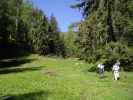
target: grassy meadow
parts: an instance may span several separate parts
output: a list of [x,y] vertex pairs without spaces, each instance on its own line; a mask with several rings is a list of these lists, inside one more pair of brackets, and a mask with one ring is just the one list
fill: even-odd
[[75,58],[64,59],[60,58],[52,57],[46,57],[35,55],[30,55],[30,56],[18,58],[16,59],[6,59],[1,61],[0,78],[0,100],[133,100],[133,73],[131,72],[120,72],[121,78],[119,81],[114,81],[112,76],[112,72],[105,72],[105,77],[102,79],[100,79],[96,72],[88,72],[88,70],[92,65],[93,64],[88,64],[82,61],[79,61]]

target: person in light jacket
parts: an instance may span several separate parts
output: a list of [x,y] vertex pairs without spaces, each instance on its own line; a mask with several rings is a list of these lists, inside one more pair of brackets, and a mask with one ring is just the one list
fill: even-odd
[[120,78],[119,72],[120,68],[120,62],[118,60],[113,66],[112,70],[114,75],[114,80],[119,80]]
[[102,64],[98,64],[97,69],[98,67],[98,72],[100,76],[101,79],[104,75],[104,65]]

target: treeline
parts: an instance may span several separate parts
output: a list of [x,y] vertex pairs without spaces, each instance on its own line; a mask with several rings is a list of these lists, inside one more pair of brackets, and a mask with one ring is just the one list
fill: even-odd
[[50,54],[51,55],[65,56],[64,49],[64,45],[63,40],[62,40],[60,35],[60,31],[58,27],[58,24],[54,15],[50,15],[52,16],[49,18],[39,9],[38,8],[34,8],[31,1],[27,0],[3,0],[1,1],[0,2],[0,54],[8,56],[8,54],[11,55],[13,51],[15,55],[16,54],[18,50],[13,49],[15,48],[20,50],[32,52],[44,55]]
[[133,0],[79,0],[79,2],[78,3],[71,6],[73,8],[78,8],[81,12],[84,18],[82,21],[75,25],[77,29],[77,32],[73,32],[72,34],[69,33],[67,37],[72,36],[70,40],[73,40],[70,44],[68,48],[73,46],[71,45],[74,44],[75,50],[71,49],[69,49],[75,56],[75,52],[76,52],[76,56],[87,61],[88,62],[93,63],[97,63],[95,62],[99,61],[103,63],[107,66],[107,70],[109,70],[112,65],[118,60],[121,62],[121,66],[123,66],[125,70],[129,70],[133,69],[133,53],[132,55],[133,49]]
[[[28,0],[2,0],[0,3],[0,58],[2,58],[1,55],[8,56],[11,54],[17,54],[17,51],[22,51],[25,55],[24,51],[28,51],[33,53],[37,53],[41,55],[54,55],[66,57],[77,57],[86,61],[90,63],[103,62],[106,66],[108,71],[112,65],[118,60],[119,60],[124,69],[129,71],[133,69],[133,11],[133,0],[79,0],[77,4],[72,5],[72,8],[79,8],[84,18],[80,22],[72,24],[68,29],[68,32],[64,34],[60,32],[56,19],[53,14],[49,19],[40,9],[33,7],[32,3]],[[95,70],[96,64],[94,68]]]

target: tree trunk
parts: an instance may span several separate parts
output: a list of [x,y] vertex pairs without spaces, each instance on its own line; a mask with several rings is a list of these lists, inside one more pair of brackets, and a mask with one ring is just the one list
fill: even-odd
[[107,42],[113,41],[117,41],[116,40],[114,33],[113,26],[113,22],[111,14],[112,14],[111,11],[112,13],[111,5],[113,4],[110,4],[114,1],[111,2],[110,0],[106,0],[107,2],[107,14],[108,12],[107,19],[107,33],[108,35]]

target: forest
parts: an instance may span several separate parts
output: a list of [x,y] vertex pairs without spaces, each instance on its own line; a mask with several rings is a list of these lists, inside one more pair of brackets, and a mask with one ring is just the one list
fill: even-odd
[[[27,0],[2,0],[0,6],[0,46],[1,50],[0,52],[1,58],[26,54],[27,53],[36,53],[42,55],[60,56],[65,57],[77,57],[86,61],[90,63],[94,63],[100,60],[105,63],[106,66],[111,65],[117,60],[121,60],[120,61],[125,70],[132,70],[133,54],[132,55],[133,37],[133,0],[87,0],[89,1],[83,0],[79,1],[77,4],[69,5],[74,9],[79,9],[83,16],[83,21],[79,22],[72,23],[68,28],[68,32],[64,33],[60,32],[56,18],[52,13],[49,19],[44,13],[44,12],[37,8],[34,8],[31,1]],[[76,27],[76,31],[72,30]],[[111,68],[106,68],[109,69]]]
[[[59,27],[58,22],[53,12],[49,18],[45,13],[45,12],[38,8],[33,6],[32,0],[1,0],[0,3],[0,77],[3,81],[4,84],[9,81],[9,80],[3,80],[4,79],[2,75],[8,73],[12,73],[12,67],[14,68],[13,73],[24,71],[27,78],[28,73],[25,72],[25,66],[22,70],[20,63],[27,67],[29,62],[26,58],[26,62],[23,58],[26,57],[33,58],[39,59],[34,63],[28,66],[40,66],[36,69],[35,67],[29,70],[36,70],[36,71],[31,75],[34,81],[34,76],[38,73],[34,73],[39,70],[38,68],[42,66],[54,66],[65,66],[59,68],[53,67],[57,69],[64,71],[61,75],[65,75],[65,69],[67,74],[69,74],[68,69],[69,68],[71,74],[74,73],[79,75],[82,81],[88,78],[92,79],[91,74],[94,79],[100,81],[97,79],[95,79],[92,73],[96,73],[95,72],[97,68],[97,64],[101,62],[105,65],[105,71],[107,71],[107,76],[112,76],[108,73],[112,70],[112,67],[116,61],[120,61],[121,70],[128,75],[130,80],[131,80],[131,76],[129,72],[133,72],[133,0],[77,0],[77,3],[69,5],[71,9],[77,9],[83,16],[81,21],[72,23],[69,26],[67,32],[62,32]],[[66,94],[61,94],[62,98],[59,98],[55,96],[56,100],[79,100],[78,97],[76,99],[76,91],[81,92],[81,91],[76,90],[82,84],[76,85],[78,87],[74,87],[70,84],[74,84],[78,81],[71,80],[72,83],[67,83],[67,78],[61,85],[65,84],[65,86],[69,85],[75,89],[70,91],[75,93],[74,96],[68,93],[70,97],[62,96]],[[8,99],[1,99],[4,100],[16,100],[20,99],[24,100],[27,95],[27,93],[24,97],[20,97],[15,94],[15,91],[12,97]],[[56,70],[49,70],[45,69],[43,73],[56,77]],[[129,90],[127,94],[130,94],[125,98],[120,100],[131,100],[132,96],[130,95],[132,90]],[[82,100],[98,100],[98,96],[93,97],[91,93],[91,99],[79,99]],[[46,97],[39,94],[40,99],[35,95],[36,100],[41,100]],[[4,95],[5,97],[4,90],[2,91],[0,91],[0,98]],[[121,98],[115,98],[110,96],[110,100],[117,100]],[[73,60],[77,61],[77,67],[74,67]],[[29,99],[34,100],[31,93]],[[21,68],[14,69],[16,65]],[[0,88],[3,88],[5,86],[0,84]],[[81,68],[86,74],[84,75],[81,70]],[[101,88],[97,91],[102,91],[103,88]],[[106,96],[109,94],[106,93],[105,100],[107,100]],[[50,80],[46,78],[49,84]],[[127,80],[123,78],[122,82]],[[57,78],[57,82],[61,82]],[[102,96],[100,100],[104,100]],[[55,59],[59,62],[54,62]],[[56,81],[54,78],[52,82]],[[22,59],[25,62],[21,62]],[[81,77],[79,71],[81,71]],[[39,79],[43,81],[45,79]],[[50,86],[46,87],[50,89]],[[8,91],[6,95],[9,95]],[[25,94],[24,90],[22,94]],[[122,84],[120,87],[123,88]],[[55,100],[53,99],[47,99],[50,100]],[[89,74],[91,76],[86,76]],[[114,83],[109,83],[114,85]],[[55,92],[63,91],[61,90]],[[93,93],[95,92],[94,88]],[[122,96],[122,93],[119,94]],[[84,63],[82,66],[82,62]],[[26,69],[27,71],[30,69]],[[19,76],[16,77],[19,78]]]

